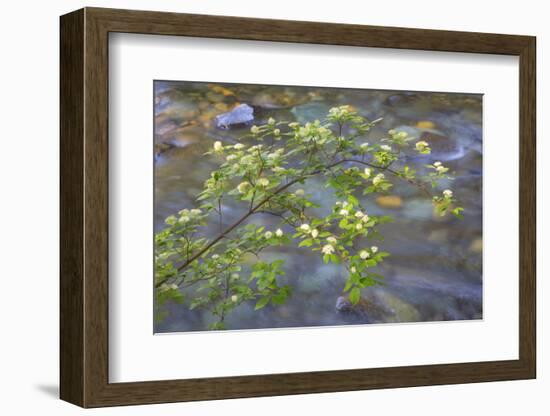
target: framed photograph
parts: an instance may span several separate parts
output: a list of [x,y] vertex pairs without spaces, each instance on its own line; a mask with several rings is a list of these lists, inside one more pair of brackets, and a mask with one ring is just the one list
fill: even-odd
[[524,379],[536,377],[535,288],[535,37],[90,8],[61,16],[61,399],[85,407],[93,407]]

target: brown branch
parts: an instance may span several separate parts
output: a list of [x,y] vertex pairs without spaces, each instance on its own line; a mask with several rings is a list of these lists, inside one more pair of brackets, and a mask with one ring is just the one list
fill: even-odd
[[[344,163],[356,163],[371,167],[380,170],[387,171],[403,179],[402,174],[385,166],[381,166],[355,159],[342,159],[321,168],[294,179],[282,186],[278,188],[272,193],[263,198],[263,199],[254,206],[250,208],[248,212],[242,217],[222,232],[218,236],[192,256],[176,269],[181,271],[204,254],[216,244],[240,225],[260,208],[270,201],[273,197],[299,182],[308,178],[316,175]],[[411,180],[406,180],[417,186],[426,192],[431,196],[421,185]]]
[[[241,224],[257,210],[270,201],[273,197],[301,180],[305,179],[305,177],[301,177],[295,179],[284,185],[280,187],[273,193],[267,196],[259,202],[247,213],[224,231],[209,243],[195,254],[187,261],[182,264],[177,270],[180,271],[186,267],[191,263],[202,255],[211,248],[223,238]],[[313,174],[321,173],[319,171],[312,173]]]
[[342,161],[356,163],[371,167],[379,170],[383,170],[389,172],[398,177],[405,180],[411,184],[417,187],[422,191],[428,196],[431,197],[432,195],[426,188],[424,184],[420,183],[411,179],[405,178],[399,172],[389,168],[389,165],[384,167],[384,166],[375,165],[370,163],[358,160],[352,159],[345,159]]
[[282,219],[283,221],[291,226],[296,227],[296,223],[290,221],[288,218],[281,214],[276,212],[263,210],[261,211],[256,211],[256,214],[266,214],[278,217]]

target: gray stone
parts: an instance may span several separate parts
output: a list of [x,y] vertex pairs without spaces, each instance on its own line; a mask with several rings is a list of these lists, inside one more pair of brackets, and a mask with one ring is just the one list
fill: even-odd
[[254,109],[250,106],[246,104],[240,104],[230,111],[225,113],[220,114],[217,116],[215,118],[216,127],[222,129],[227,129],[244,125],[252,123],[254,119]]
[[337,299],[335,307],[338,312],[350,312],[352,309],[352,305],[348,298],[343,296],[339,296]]

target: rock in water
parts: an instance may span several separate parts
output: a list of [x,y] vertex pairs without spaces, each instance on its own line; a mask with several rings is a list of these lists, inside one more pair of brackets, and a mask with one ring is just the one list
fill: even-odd
[[364,323],[369,323],[371,322],[367,311],[364,307],[362,300],[357,305],[353,305],[349,300],[347,296],[338,296],[335,307],[337,313],[358,319]]
[[352,304],[347,297],[341,296],[340,295],[337,299],[335,307],[338,313],[339,312],[350,312],[352,309]]
[[222,129],[228,129],[234,127],[251,123],[254,119],[254,109],[250,106],[246,104],[240,104],[232,110],[228,112],[217,115],[215,118],[216,127]]
[[154,149],[154,161],[158,161],[162,154],[168,151],[174,147],[172,144],[168,143],[158,143],[160,144],[155,144]]
[[291,112],[299,123],[305,123],[309,121],[312,122],[317,119],[322,120],[327,114],[331,108],[327,104],[316,102],[311,102],[301,105],[292,108]]
[[376,203],[380,206],[386,208],[394,208],[392,209],[400,208],[403,204],[402,198],[400,196],[396,195],[383,195],[376,198]]
[[337,313],[350,316],[354,316],[364,323],[396,322],[396,313],[393,308],[386,304],[385,298],[381,297],[378,292],[371,290],[367,293],[365,298],[361,298],[357,304],[353,305],[349,300],[347,296],[338,296],[335,307]]

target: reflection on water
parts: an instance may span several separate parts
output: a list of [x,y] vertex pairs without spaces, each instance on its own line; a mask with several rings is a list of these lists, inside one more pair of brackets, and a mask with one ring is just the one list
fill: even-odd
[[[247,117],[252,117],[255,124],[263,124],[270,117],[280,120],[305,122],[323,118],[332,106],[350,104],[370,120],[383,117],[383,121],[369,133],[369,142],[373,143],[393,127],[430,142],[432,155],[410,158],[408,162],[419,166],[439,160],[451,169],[455,181],[440,186],[452,188],[464,209],[464,219],[434,217],[431,202],[414,187],[395,180],[390,196],[380,198],[364,197],[363,203],[369,213],[393,215],[395,222],[379,226],[384,239],[375,243],[392,256],[377,270],[385,276],[386,285],[365,289],[360,304],[352,309],[341,295],[345,277],[337,266],[324,264],[319,256],[304,248],[283,247],[264,254],[285,259],[286,282],[294,287],[293,295],[285,305],[253,311],[254,305],[242,305],[226,318],[226,325],[232,329],[450,320],[479,319],[482,315],[482,102],[481,95],[342,89],[178,82],[155,82],[155,230],[162,230],[166,216],[185,208],[197,207],[195,197],[201,191],[204,181],[220,162],[215,157],[203,156],[216,139],[228,144],[237,142],[249,129]],[[187,306],[172,304],[167,318],[157,325],[155,332],[170,332],[202,330],[213,320],[206,311],[189,310]],[[313,179],[308,182],[308,190],[327,207],[333,204],[320,180]],[[237,205],[227,205],[225,218],[229,225],[242,214]],[[243,108],[242,120],[217,117],[237,107]],[[259,218],[253,222],[273,226],[277,224],[273,217]],[[330,208],[319,208],[318,215],[327,214]]]

